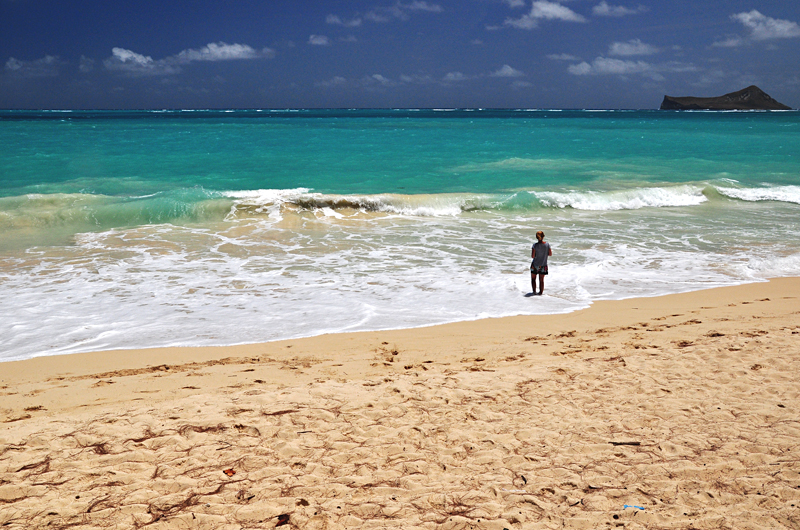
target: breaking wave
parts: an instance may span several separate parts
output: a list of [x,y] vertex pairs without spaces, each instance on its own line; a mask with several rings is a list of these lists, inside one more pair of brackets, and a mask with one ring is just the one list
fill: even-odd
[[389,194],[365,195],[339,195],[315,193],[303,188],[288,190],[262,190],[224,193],[236,200],[228,218],[235,218],[250,213],[279,215],[280,209],[289,208],[308,210],[374,212],[407,216],[457,216],[464,212],[485,211],[533,210],[543,208],[550,208],[605,211],[638,209],[648,207],[667,207],[694,206],[709,200],[701,186],[685,185],[670,187],[649,187],[608,191],[524,191],[489,194],[451,194],[411,195]]
[[187,224],[269,217],[277,220],[293,213],[312,212],[318,216],[339,218],[362,214],[408,217],[456,217],[469,212],[531,212],[552,209],[569,209],[591,211],[635,210],[644,208],[693,207],[711,201],[739,200],[753,202],[770,200],[800,205],[800,186],[738,187],[738,182],[698,183],[669,186],[642,186],[628,189],[608,190],[523,190],[503,193],[385,194],[334,194],[318,193],[308,188],[219,191],[211,191],[200,188],[179,189],[145,196],[131,197],[85,194],[35,194],[0,198],[0,231],[58,230],[75,233],[154,224]]
[[703,188],[695,186],[685,185],[686,186],[666,187],[638,188],[627,190],[600,192],[589,191],[581,192],[533,192],[543,205],[564,208],[570,207],[581,210],[629,210],[650,207],[694,206],[707,201],[707,197],[703,193]]
[[728,197],[741,200],[754,202],[761,201],[771,201],[786,202],[800,204],[800,186],[790,185],[785,186],[777,186],[754,188],[716,187],[717,191],[721,194]]

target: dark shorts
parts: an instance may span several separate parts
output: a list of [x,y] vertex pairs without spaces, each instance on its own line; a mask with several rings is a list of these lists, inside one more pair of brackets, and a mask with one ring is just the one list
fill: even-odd
[[548,269],[547,265],[539,267],[535,267],[532,264],[530,268],[531,274],[548,275]]

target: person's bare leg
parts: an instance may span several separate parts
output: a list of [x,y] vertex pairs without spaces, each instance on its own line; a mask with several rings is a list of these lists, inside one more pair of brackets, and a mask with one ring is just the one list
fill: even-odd
[[[544,279],[545,275],[541,274],[539,276],[539,290],[538,294],[540,295],[543,293],[544,289]],[[534,291],[535,293],[535,288]]]
[[532,294],[536,294],[536,274],[532,273],[531,274],[531,280],[532,290]]

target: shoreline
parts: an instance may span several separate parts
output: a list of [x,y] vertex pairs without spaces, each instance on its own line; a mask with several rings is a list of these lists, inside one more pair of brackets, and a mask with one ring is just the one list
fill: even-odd
[[632,528],[759,527],[791,528],[796,525],[800,494],[800,455],[798,451],[800,396],[795,377],[800,369],[800,278],[777,278],[769,281],[654,297],[595,302],[591,307],[567,314],[506,317],[399,330],[345,333],[238,346],[168,348],[82,353],[4,362],[0,385],[0,524],[12,529],[64,525],[92,528],[111,526],[272,528],[286,517],[290,528],[394,527],[435,529],[480,528],[596,528],[624,524]]
[[[588,331],[588,323],[596,323],[601,327],[634,317],[635,311],[645,311],[643,318],[662,307],[676,307],[687,312],[699,300],[705,299],[706,294],[732,300],[743,295],[753,298],[761,286],[789,283],[786,293],[800,287],[800,277],[781,277],[741,284],[688,291],[681,293],[596,301],[584,308],[564,313],[492,317],[407,328],[367,331],[339,332],[262,342],[215,346],[175,346],[103,350],[42,356],[26,359],[1,362],[3,373],[0,377],[0,389],[14,381],[31,383],[44,378],[84,378],[127,374],[136,375],[167,366],[183,371],[194,369],[204,365],[235,363],[247,364],[253,359],[271,355],[279,363],[301,356],[314,358],[314,351],[325,350],[333,362],[339,356],[346,359],[349,351],[356,349],[361,354],[375,344],[396,348],[398,344],[417,343],[411,349],[419,357],[425,349],[432,346],[441,350],[443,340],[462,340],[466,337],[495,341],[507,338],[517,330],[523,335],[527,326],[537,326],[554,334],[562,334],[575,327]],[[609,316],[612,311],[618,312],[613,318]],[[359,376],[367,377],[368,370]]]
[[[754,284],[768,283],[773,280],[783,278],[796,278],[793,276],[783,276],[771,278],[754,278],[742,279],[742,283],[728,284],[694,288],[684,291],[662,294],[652,294],[619,298],[605,298],[594,300],[587,300],[584,307],[570,308],[559,312],[535,314],[512,314],[500,316],[485,316],[464,320],[449,321],[406,327],[387,328],[350,331],[329,331],[316,334],[249,342],[204,345],[200,344],[192,345],[139,346],[81,351],[71,351],[49,354],[45,354],[19,359],[0,360],[0,366],[6,366],[11,363],[17,363],[52,357],[66,357],[79,355],[100,354],[113,354],[114,352],[137,353],[152,351],[202,350],[207,349],[211,350],[223,348],[245,348],[282,342],[302,341],[322,337],[366,333],[375,333],[405,331],[411,331],[421,329],[472,323],[487,320],[495,321],[510,318],[530,318],[557,317],[587,310],[599,303],[616,302],[622,302],[632,300],[664,297],[689,294],[723,288],[732,288]],[[525,293],[524,298],[530,297]]]

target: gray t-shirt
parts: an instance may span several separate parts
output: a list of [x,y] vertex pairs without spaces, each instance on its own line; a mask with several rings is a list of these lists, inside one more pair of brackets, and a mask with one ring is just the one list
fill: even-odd
[[535,267],[540,267],[547,266],[547,259],[550,252],[550,247],[549,243],[545,242],[537,242],[532,247],[535,253],[535,258],[533,259],[532,266]]

